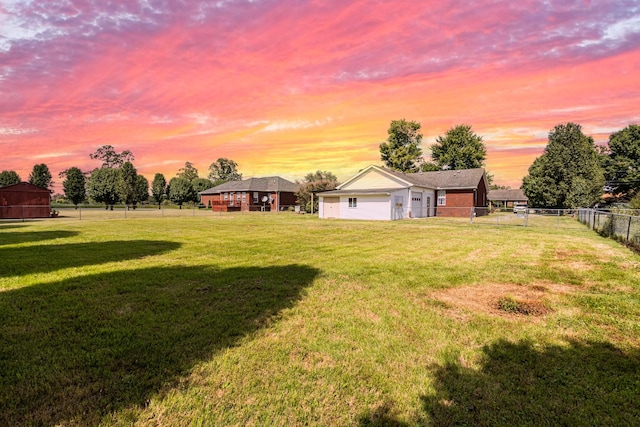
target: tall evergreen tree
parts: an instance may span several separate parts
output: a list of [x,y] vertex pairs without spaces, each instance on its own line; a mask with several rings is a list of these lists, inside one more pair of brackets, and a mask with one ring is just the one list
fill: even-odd
[[549,134],[549,141],[542,155],[535,160],[529,169],[529,174],[524,177],[522,188],[529,200],[529,204],[534,207],[559,208],[563,209],[589,206],[601,199],[604,182],[604,175],[593,139],[584,135],[580,125],[571,123],[557,125]]

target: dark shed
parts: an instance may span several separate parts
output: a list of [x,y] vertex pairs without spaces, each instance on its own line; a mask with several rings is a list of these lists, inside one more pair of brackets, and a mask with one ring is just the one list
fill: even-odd
[[36,186],[27,182],[21,182],[21,183],[0,187],[0,218],[6,219],[9,218],[13,219],[26,218],[41,218],[50,217],[50,192],[48,189]]

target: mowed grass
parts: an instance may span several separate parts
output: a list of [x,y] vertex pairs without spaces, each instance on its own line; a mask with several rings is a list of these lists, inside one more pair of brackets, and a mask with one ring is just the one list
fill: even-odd
[[37,222],[0,224],[0,425],[364,425],[638,425],[640,409],[640,256],[584,228],[496,226],[429,220],[391,222],[329,221],[292,214],[258,214],[254,215]]

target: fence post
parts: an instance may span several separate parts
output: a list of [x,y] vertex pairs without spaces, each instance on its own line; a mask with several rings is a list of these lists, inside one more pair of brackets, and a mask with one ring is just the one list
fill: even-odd
[[470,224],[473,224],[474,210],[473,206],[471,209],[470,207]]
[[632,217],[633,216],[629,215],[626,240],[627,244],[629,244],[630,238],[630,231],[631,227]]

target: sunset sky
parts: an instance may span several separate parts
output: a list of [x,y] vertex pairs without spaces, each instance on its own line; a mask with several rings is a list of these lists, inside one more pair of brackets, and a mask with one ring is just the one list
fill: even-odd
[[201,1],[191,0],[0,0],[0,170],[16,170],[25,181],[35,163],[47,163],[60,190],[58,171],[74,166],[88,171],[100,165],[88,155],[104,144],[135,153],[135,167],[150,180],[159,171],[169,179],[189,160],[205,178],[210,164],[222,156],[235,160],[243,177],[277,175],[294,180],[318,169],[331,171],[343,181],[368,164],[381,164],[378,145],[386,139],[390,120],[404,118],[422,123],[424,156],[429,160],[429,146],[455,124],[468,124],[484,139],[488,151],[486,167],[498,183],[518,188],[532,161],[544,151],[549,130],[559,123],[576,122],[598,143],[605,144],[610,133],[640,121],[640,0],[503,0],[397,0],[240,0]]

